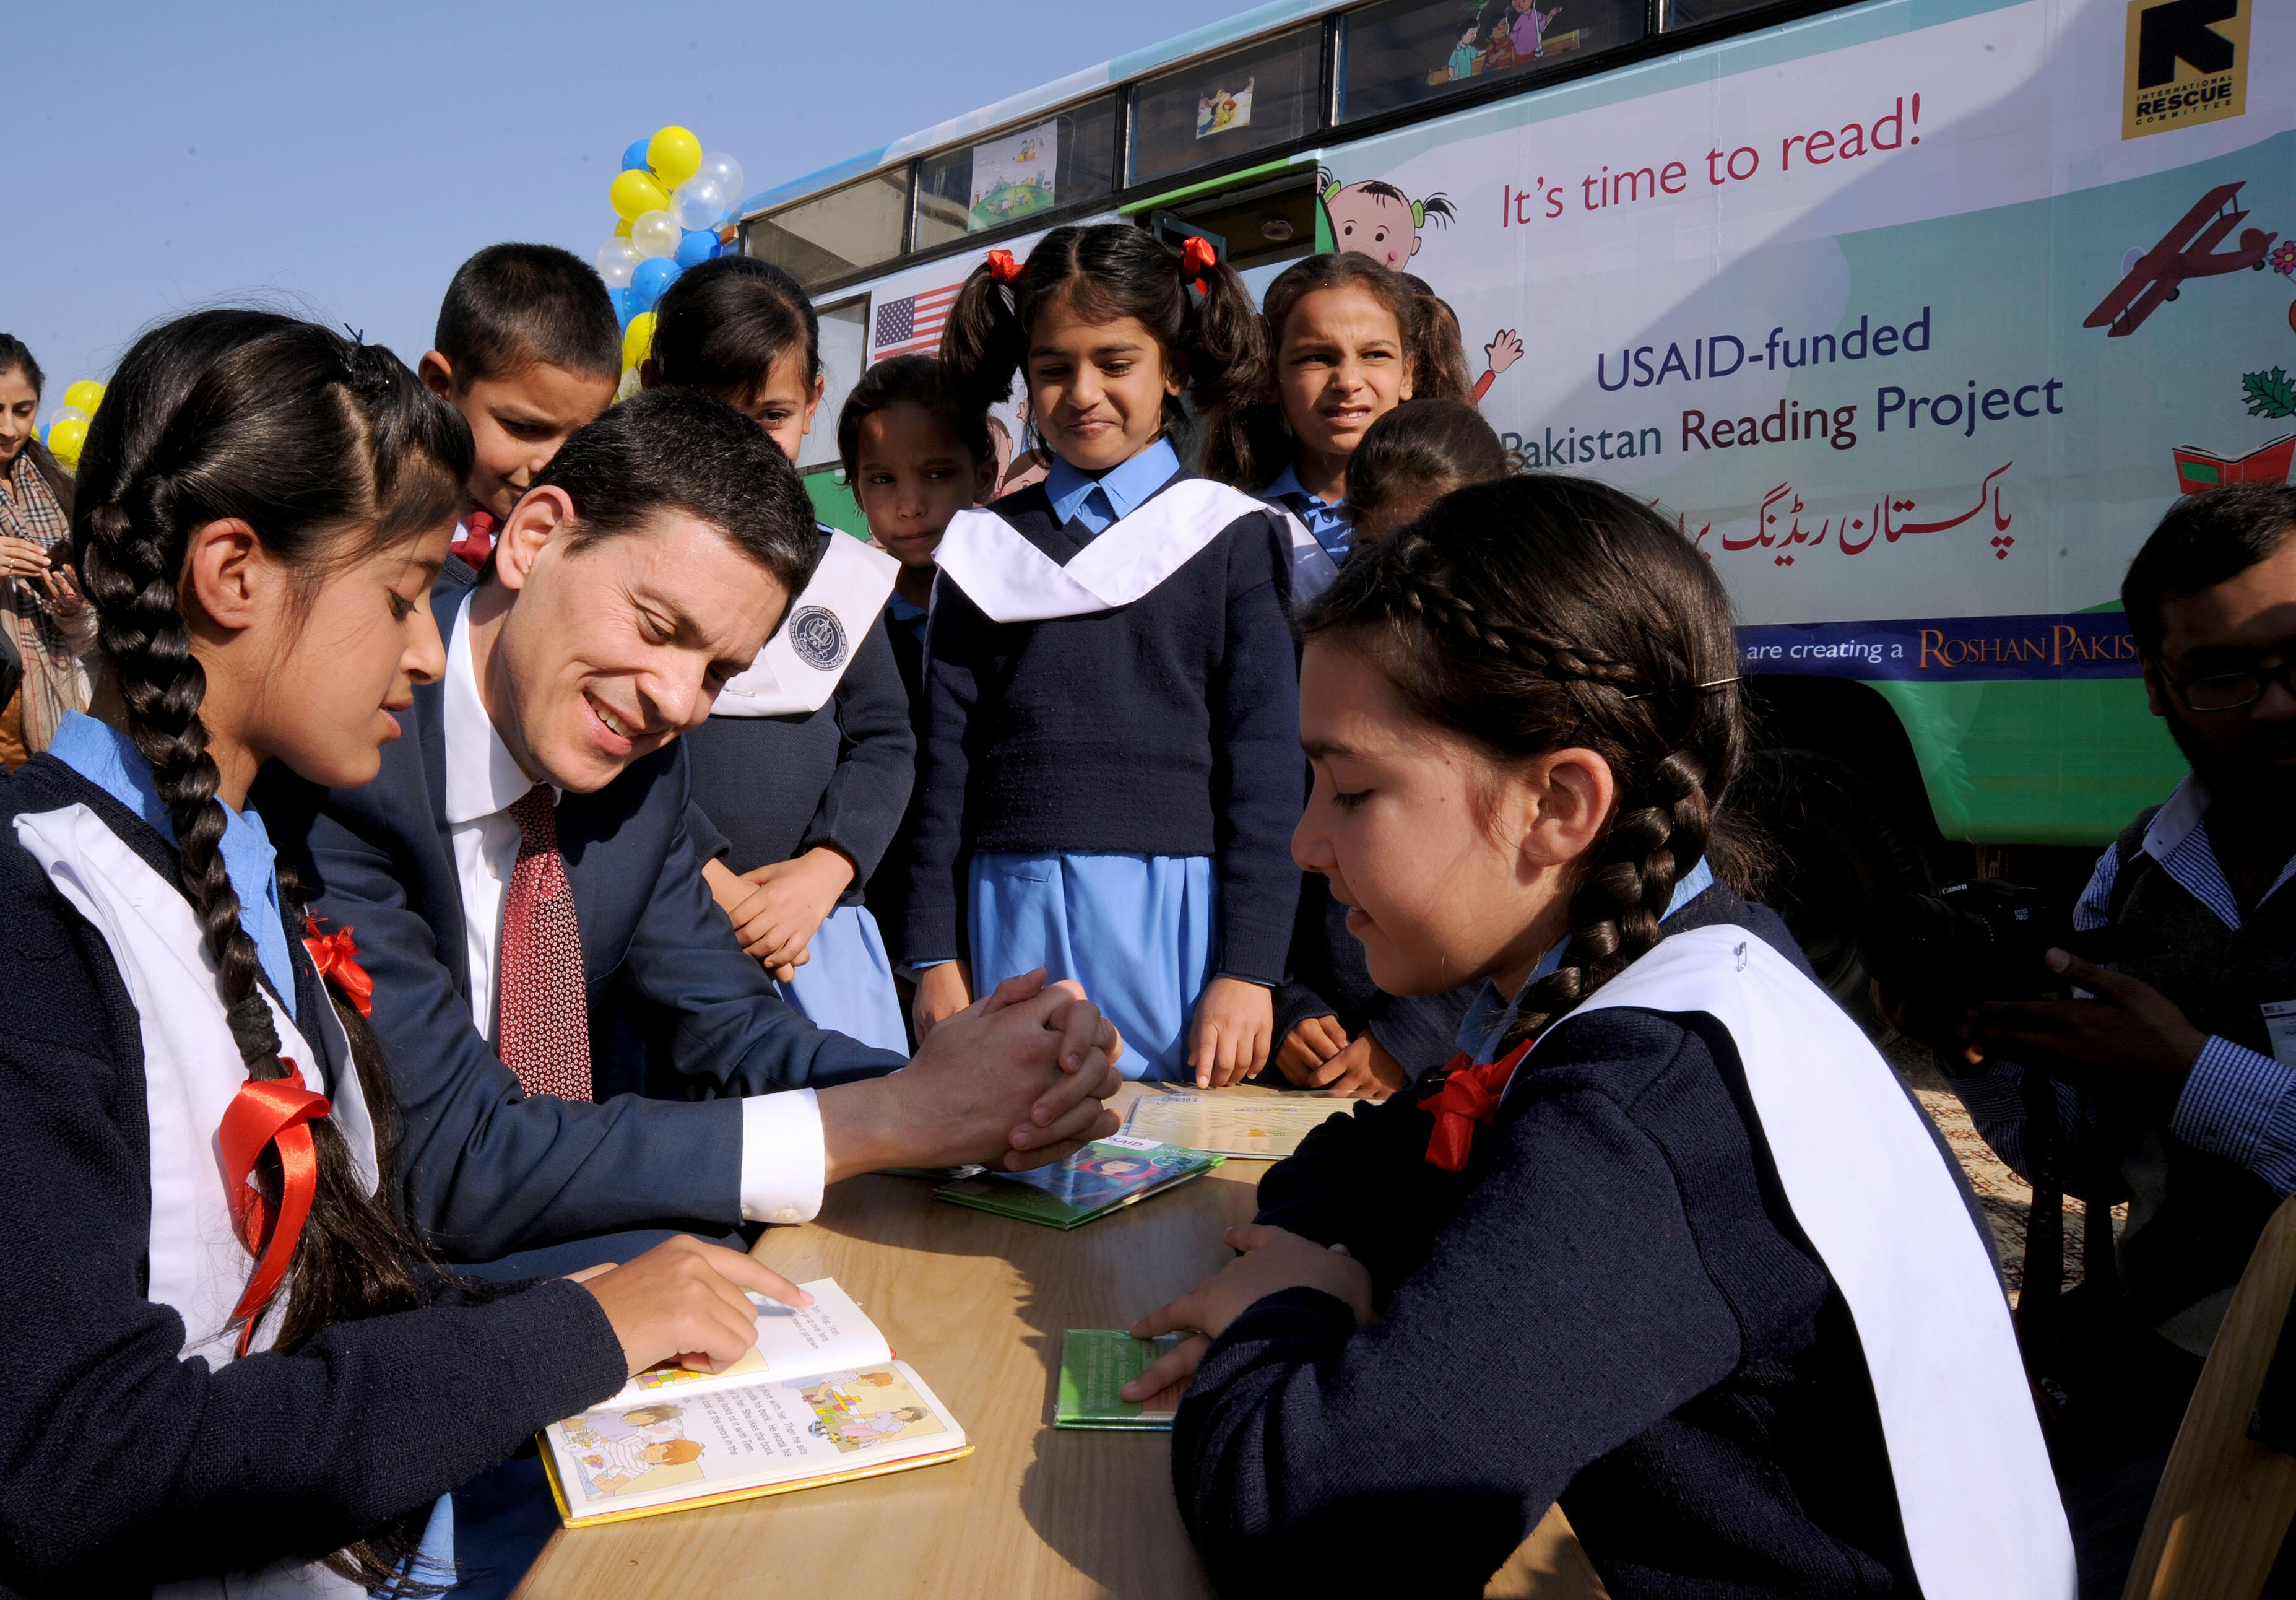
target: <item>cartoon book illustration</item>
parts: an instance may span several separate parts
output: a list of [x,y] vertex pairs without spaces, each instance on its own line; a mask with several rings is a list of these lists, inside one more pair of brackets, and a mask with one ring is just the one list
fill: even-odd
[[893,1358],[884,1337],[832,1279],[806,1284],[816,1304],[785,1317],[760,1313],[760,1340],[773,1344],[758,1366],[742,1366],[684,1384],[644,1385],[645,1374],[605,1405],[554,1424],[542,1436],[544,1460],[565,1526],[577,1527],[837,1482],[953,1459],[972,1450],[964,1431],[914,1370]]
[[2180,493],[2191,494],[2237,483],[2285,484],[2290,479],[2292,460],[2296,460],[2296,434],[2284,435],[2239,458],[2228,458],[2198,447],[2182,446],[2173,447]]
[[988,1173],[941,1186],[934,1194],[945,1201],[1062,1229],[1073,1228],[1210,1170],[1224,1162],[1222,1156],[1119,1134],[1093,1144],[1062,1161],[1022,1173]]
[[1184,1385],[1176,1383],[1143,1401],[1126,1401],[1119,1392],[1122,1385],[1139,1376],[1152,1362],[1177,1346],[1183,1336],[1176,1333],[1153,1339],[1136,1339],[1122,1330],[1069,1330],[1064,1333],[1054,1426],[1063,1429],[1170,1431]]
[[1314,1090],[1285,1090],[1247,1084],[1209,1091],[1160,1082],[1136,1101],[1124,1130],[1129,1136],[1234,1158],[1277,1161],[1294,1153],[1308,1132],[1333,1116],[1351,1115],[1360,1102]]

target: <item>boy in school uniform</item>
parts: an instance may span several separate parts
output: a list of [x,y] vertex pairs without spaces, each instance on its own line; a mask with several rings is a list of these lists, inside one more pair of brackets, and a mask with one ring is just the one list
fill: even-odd
[[483,248],[458,268],[442,302],[431,349],[417,369],[423,383],[463,414],[472,430],[476,456],[452,548],[474,570],[488,559],[496,528],[570,435],[603,413],[613,398],[619,376],[621,338],[619,322],[603,283],[590,265],[554,245],[507,242]]

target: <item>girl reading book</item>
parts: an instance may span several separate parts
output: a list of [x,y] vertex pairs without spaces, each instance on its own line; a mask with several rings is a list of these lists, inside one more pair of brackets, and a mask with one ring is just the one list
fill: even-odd
[[1324,1125],[1262,1181],[1258,1221],[1228,1233],[1240,1258],[1133,1331],[1201,1330],[1123,1392],[1138,1400],[1197,1363],[1174,1433],[1179,1510],[1220,1592],[1475,1595],[1558,1498],[1612,1596],[1744,1592],[2062,1597],[2073,1593],[2072,1552],[1982,1225],[1923,1113],[1810,972],[1780,919],[1717,882],[1706,857],[1746,740],[1729,607],[1712,570],[1660,516],[1617,490],[1578,478],[1538,477],[1464,488],[1353,561],[1305,618],[1301,731],[1316,778],[1294,853],[1329,879],[1382,988],[1404,994],[1480,982],[1454,1063],[1409,1095]]
[[755,1342],[750,1290],[795,1302],[807,1297],[743,1255],[684,1238],[589,1278],[501,1286],[458,1283],[432,1267],[390,1204],[394,1120],[387,1075],[358,1009],[369,993],[350,930],[309,927],[245,798],[258,767],[274,759],[322,785],[368,782],[417,682],[442,670],[446,656],[428,605],[472,457],[467,428],[389,352],[266,312],[216,310],[181,318],[140,338],[123,361],[85,443],[72,535],[102,652],[94,716],[68,715],[49,751],[0,782],[0,916],[16,956],[0,997],[0,1224],[11,1240],[15,1363],[0,1409],[0,1588],[9,1592],[356,1596],[380,1584],[439,1583],[501,1553],[473,1548],[441,1497],[507,1456],[537,1429],[615,1392],[633,1372],[690,1351],[729,1362]]

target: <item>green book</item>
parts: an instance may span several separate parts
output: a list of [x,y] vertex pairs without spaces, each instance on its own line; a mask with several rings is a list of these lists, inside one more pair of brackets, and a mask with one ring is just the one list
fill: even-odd
[[1063,1338],[1055,1426],[1070,1429],[1170,1431],[1184,1384],[1172,1385],[1144,1402],[1126,1401],[1119,1396],[1121,1386],[1140,1375],[1152,1362],[1179,1344],[1183,1335],[1176,1333],[1152,1339],[1137,1339],[1120,1330],[1067,1330]]
[[1224,1157],[1119,1134],[1090,1145],[1062,1161],[1021,1173],[989,1172],[943,1185],[933,1192],[944,1201],[1068,1230],[1223,1165]]

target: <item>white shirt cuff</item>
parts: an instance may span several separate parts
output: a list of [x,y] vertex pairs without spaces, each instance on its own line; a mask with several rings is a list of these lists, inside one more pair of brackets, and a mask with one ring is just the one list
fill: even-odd
[[805,1088],[750,1096],[742,1101],[743,1120],[741,1168],[741,1200],[743,1217],[753,1223],[795,1224],[811,1220],[821,1210],[825,1177],[825,1140],[815,1089]]

